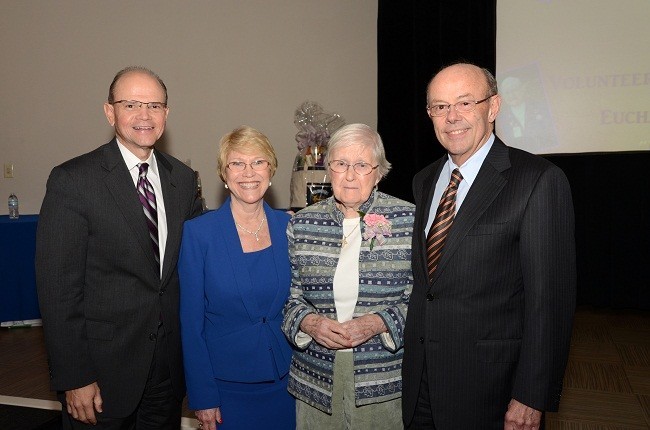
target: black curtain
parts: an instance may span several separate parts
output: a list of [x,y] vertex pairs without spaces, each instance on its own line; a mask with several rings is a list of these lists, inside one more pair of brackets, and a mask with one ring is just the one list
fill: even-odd
[[426,113],[426,87],[434,73],[446,65],[461,60],[468,61],[489,69],[494,73],[496,65],[496,0],[473,2],[435,1],[408,1],[378,0],[378,131],[383,139],[388,159],[394,168],[380,184],[380,190],[412,202],[411,181],[413,174],[444,154],[444,150],[437,141],[432,124]]
[[[408,1],[378,0],[378,130],[384,142],[388,159],[394,168],[378,187],[383,191],[412,202],[411,180],[415,173],[444,154],[444,150],[436,140],[432,124],[426,113],[426,86],[433,74],[446,65],[461,60],[469,61],[496,72],[496,0],[469,2],[441,1]],[[565,171],[571,185],[576,215],[576,239],[578,279],[578,304],[650,310],[650,176],[647,171],[650,166],[650,151],[621,153],[545,155]]]
[[576,218],[576,244],[578,287],[577,303],[618,308],[632,308],[650,310],[650,177],[647,170],[650,166],[650,151],[636,152],[569,154],[547,155],[543,156],[564,170],[571,185]]

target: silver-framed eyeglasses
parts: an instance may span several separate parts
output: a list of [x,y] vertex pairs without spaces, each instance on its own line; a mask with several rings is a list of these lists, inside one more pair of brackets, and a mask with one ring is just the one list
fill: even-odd
[[354,164],[350,164],[342,160],[333,160],[328,162],[328,165],[331,170],[336,173],[346,173],[351,166],[355,172],[360,175],[368,175],[378,168],[379,165],[373,166],[369,163],[363,162],[358,162]]
[[268,168],[270,164],[268,160],[261,159],[250,162],[252,163],[246,163],[242,161],[234,161],[227,163],[227,167],[234,172],[243,172],[249,165],[253,171],[262,171]]
[[167,104],[162,102],[143,102],[135,100],[120,100],[112,103],[113,105],[118,104],[122,104],[125,111],[131,112],[139,110],[144,104],[150,112],[163,112],[167,106]]
[[449,113],[452,105],[457,112],[462,113],[466,113],[471,112],[475,109],[476,105],[484,102],[490,99],[494,95],[491,95],[483,99],[478,101],[470,100],[465,100],[452,104],[438,103],[431,105],[427,105],[427,112],[430,117],[438,117],[445,116]]

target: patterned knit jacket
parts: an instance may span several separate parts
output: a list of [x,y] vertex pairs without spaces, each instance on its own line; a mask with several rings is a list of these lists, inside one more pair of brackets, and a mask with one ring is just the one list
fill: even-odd
[[[362,241],[359,259],[359,290],[354,318],[373,312],[382,318],[387,328],[387,332],[373,337],[363,344],[353,348],[354,370],[355,402],[357,406],[381,402],[401,397],[401,367],[403,351],[403,336],[408,304],[413,284],[411,265],[411,245],[415,205],[380,192],[374,191],[368,200],[360,208],[361,212],[383,215],[390,221],[392,234],[382,246],[375,243],[372,252],[368,240]],[[284,310],[283,331],[295,348],[290,369],[289,392],[299,399],[327,413],[331,413],[333,370],[335,351],[322,346],[313,340],[301,348],[296,341],[302,320],[309,314],[317,313],[333,320],[337,320],[333,290],[333,281],[338,262],[343,234],[343,215],[336,205],[332,197],[297,212],[287,227],[292,278],[290,296]],[[365,230],[365,223],[361,222],[362,234]]]

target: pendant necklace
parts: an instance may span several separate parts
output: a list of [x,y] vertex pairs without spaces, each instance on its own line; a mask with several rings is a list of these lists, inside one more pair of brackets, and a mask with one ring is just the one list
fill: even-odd
[[341,247],[344,248],[348,243],[347,239],[353,234],[355,230],[359,227],[360,223],[359,223],[354,226],[354,228],[346,235],[344,235],[341,243]]
[[247,233],[252,235],[255,236],[256,241],[259,242],[259,237],[258,235],[265,220],[265,217],[263,217],[259,224],[257,228],[254,232],[250,230],[247,229],[240,224],[236,221],[235,222],[236,226],[238,227]]

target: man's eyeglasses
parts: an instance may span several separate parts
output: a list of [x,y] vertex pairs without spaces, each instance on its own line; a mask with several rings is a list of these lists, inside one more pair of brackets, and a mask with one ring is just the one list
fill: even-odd
[[262,171],[268,168],[270,164],[269,161],[260,159],[261,160],[256,160],[250,163],[246,163],[241,161],[235,161],[227,163],[227,167],[234,172],[241,172],[245,171],[246,167],[250,166],[252,170],[257,171]]
[[143,102],[135,100],[120,100],[112,103],[113,105],[118,104],[122,104],[124,109],[129,112],[139,110],[143,105],[147,107],[150,111],[155,112],[163,112],[166,107],[166,103],[160,102]]
[[360,175],[369,175],[374,170],[378,168],[379,165],[373,166],[369,163],[363,162],[359,162],[354,164],[350,164],[342,160],[333,160],[328,163],[329,168],[336,173],[346,173],[351,166],[355,172]]
[[475,109],[476,105],[486,101],[490,99],[494,95],[492,95],[478,101],[468,100],[461,101],[454,104],[450,104],[438,103],[427,107],[427,112],[430,117],[437,117],[446,116],[449,112],[452,106],[453,106],[456,111],[460,113],[467,113],[471,112]]

